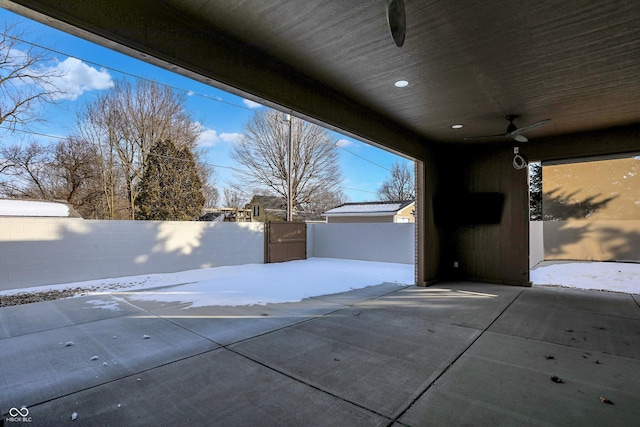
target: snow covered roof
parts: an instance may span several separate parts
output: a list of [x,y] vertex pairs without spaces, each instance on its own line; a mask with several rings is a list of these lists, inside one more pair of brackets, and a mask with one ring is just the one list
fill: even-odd
[[359,215],[367,216],[394,215],[399,211],[416,202],[409,200],[409,201],[393,202],[387,202],[381,201],[373,202],[345,203],[337,207],[324,212],[322,216],[336,216]]
[[29,200],[16,200],[0,199],[0,216],[40,217],[74,217],[79,218],[80,216],[69,204],[62,202],[47,201],[41,200],[37,201]]

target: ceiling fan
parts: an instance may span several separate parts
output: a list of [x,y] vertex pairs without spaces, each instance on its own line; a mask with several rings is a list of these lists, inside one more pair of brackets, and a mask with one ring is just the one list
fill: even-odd
[[514,140],[520,142],[527,142],[528,138],[522,134],[549,123],[552,119],[545,119],[524,127],[519,128],[512,122],[520,116],[516,115],[507,115],[506,118],[510,122],[504,134],[492,135],[485,136],[471,137],[464,138],[464,140],[485,139],[503,137]]
[[405,10],[403,0],[387,0],[386,13],[387,11],[387,20],[388,26],[395,44],[400,48],[404,44],[406,32],[406,21]]

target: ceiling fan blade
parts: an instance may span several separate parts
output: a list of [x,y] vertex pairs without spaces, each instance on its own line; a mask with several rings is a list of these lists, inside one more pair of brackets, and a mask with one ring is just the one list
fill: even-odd
[[541,121],[540,121],[530,125],[520,128],[517,129],[509,134],[509,135],[514,136],[522,134],[544,125],[550,122],[552,120],[550,119],[546,119]]
[[513,129],[517,126],[512,122],[519,116],[513,115],[505,116],[510,123],[507,129],[507,132],[503,134],[492,135],[472,137],[465,137],[464,140],[466,141],[470,140],[487,139],[491,139],[495,138],[504,137],[514,140],[518,142],[527,142],[528,138],[523,135],[523,134],[548,123],[552,120],[550,119],[545,119],[525,127]]
[[406,21],[405,10],[403,0],[387,0],[387,19],[390,32],[395,43],[398,47],[402,47],[405,41],[406,27]]

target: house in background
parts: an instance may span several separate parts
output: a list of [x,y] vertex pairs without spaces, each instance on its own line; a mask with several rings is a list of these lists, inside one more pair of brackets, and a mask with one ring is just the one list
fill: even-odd
[[252,209],[230,208],[203,208],[203,215],[197,220],[200,221],[227,222],[252,222]]
[[393,202],[382,201],[353,203],[345,203],[337,207],[324,212],[322,215],[326,218],[326,223],[376,223],[380,222],[389,223],[411,223],[415,222],[415,200],[408,200],[410,201]]
[[250,202],[246,207],[252,210],[253,221],[259,222],[278,221],[285,221],[287,216],[287,211],[286,202],[283,198],[275,196],[259,195],[254,195]]

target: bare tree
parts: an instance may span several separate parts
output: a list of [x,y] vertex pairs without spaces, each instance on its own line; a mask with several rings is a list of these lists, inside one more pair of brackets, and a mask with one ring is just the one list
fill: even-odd
[[205,198],[205,202],[204,207],[207,208],[214,208],[218,205],[220,197],[219,191],[217,189],[213,184],[206,182],[202,184],[202,192]]
[[383,182],[377,193],[380,200],[389,201],[401,201],[414,200],[416,196],[415,180],[413,170],[408,163],[394,162],[391,169],[391,176]]
[[84,141],[72,138],[68,138],[57,143],[53,151],[53,160],[50,166],[50,180],[51,186],[50,193],[54,199],[64,200],[73,205],[76,210],[85,218],[102,218],[101,163],[97,147],[85,143]]
[[246,198],[242,196],[242,194],[232,188],[227,187],[223,189],[224,199],[224,203],[225,207],[237,209],[241,208],[246,205]]
[[349,201],[349,198],[342,192],[336,192],[332,193],[328,192],[322,192],[315,197],[313,202],[309,204],[305,212],[302,212],[311,219],[316,219],[319,214],[343,204]]
[[48,199],[52,197],[48,181],[52,156],[52,147],[42,145],[33,141],[25,145],[18,144],[6,147],[0,146],[0,158],[2,158],[0,169],[4,177],[0,182],[0,193],[5,197],[21,199],[27,198],[40,199]]
[[[194,147],[200,129],[192,120],[184,105],[185,99],[170,88],[152,81],[140,80],[133,84],[126,80],[116,82],[113,88],[87,106],[78,118],[78,134],[89,143],[99,146],[103,159],[103,178],[105,194],[111,199],[109,203],[112,211],[117,203],[116,199],[123,196],[118,194],[117,180],[113,179],[114,168],[118,169],[125,182],[127,204],[130,218],[135,220],[135,203],[138,193],[138,183],[142,177],[150,149],[158,141],[171,140],[179,147]],[[209,174],[204,163],[197,159],[203,177]]]
[[34,141],[24,145],[18,144],[7,147],[0,147],[0,155],[3,159],[1,170],[4,179],[0,180],[0,194],[10,198],[25,199],[64,200],[71,204],[86,218],[100,218],[101,209],[100,166],[99,157],[96,148],[74,139],[66,139],[50,145],[44,145]]
[[204,208],[213,208],[217,207],[220,200],[220,194],[216,186],[216,176],[214,168],[205,161],[205,149],[198,147],[195,144],[191,146],[191,151],[202,186],[201,190],[205,200]]
[[20,126],[24,126],[38,119],[36,106],[40,103],[53,101],[55,95],[58,91],[54,84],[55,78],[62,76],[52,68],[41,67],[40,65],[48,60],[44,53],[30,45],[26,46],[20,42],[25,32],[16,24],[5,24],[0,35],[0,127],[13,131]]
[[[287,158],[290,124],[282,120],[282,116],[277,110],[257,111],[246,125],[243,139],[234,147],[231,156],[243,166],[243,170],[235,174],[236,181],[234,188],[240,191],[245,188],[261,188],[286,200],[289,194],[287,177],[289,172]],[[299,211],[310,211],[319,198],[329,194],[340,194],[342,177],[339,165],[336,141],[322,128],[299,119],[292,118],[291,137],[293,142],[292,163],[292,194],[293,206]]]

